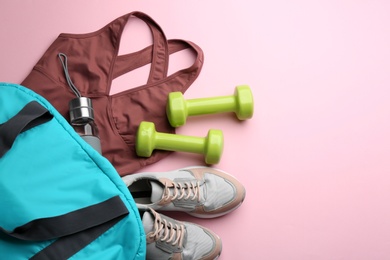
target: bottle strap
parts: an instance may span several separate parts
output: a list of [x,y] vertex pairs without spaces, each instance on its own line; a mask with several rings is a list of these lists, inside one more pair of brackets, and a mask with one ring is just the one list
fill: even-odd
[[74,84],[69,74],[68,67],[68,60],[67,55],[63,53],[59,53],[58,56],[59,60],[60,58],[61,65],[62,65],[66,80],[68,84],[68,85],[72,91],[73,91],[76,96],[77,97],[81,97],[80,91],[78,89]]

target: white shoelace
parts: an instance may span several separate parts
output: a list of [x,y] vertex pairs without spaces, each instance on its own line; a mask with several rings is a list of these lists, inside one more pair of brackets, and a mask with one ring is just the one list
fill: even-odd
[[166,219],[162,219],[160,215],[155,211],[153,209],[149,209],[154,213],[155,218],[154,227],[154,232],[147,236],[155,240],[159,240],[163,242],[169,243],[174,246],[181,248],[183,245],[184,236],[185,232],[185,228],[183,224],[178,224],[170,222],[169,223]]
[[[184,182],[184,184],[180,183],[172,182],[173,187],[169,187],[166,182],[162,198],[162,200],[173,200],[177,199],[180,200],[184,198],[184,200],[188,200],[191,196],[192,201],[196,199],[200,202],[200,185],[198,180],[196,183],[188,182]],[[174,190],[172,195],[170,189]]]

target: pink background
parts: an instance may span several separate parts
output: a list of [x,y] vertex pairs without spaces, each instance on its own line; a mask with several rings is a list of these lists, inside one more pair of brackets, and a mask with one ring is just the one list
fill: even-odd
[[[295,260],[365,260],[390,259],[390,47],[390,2],[377,0],[270,1],[196,0],[136,1],[124,0],[64,1],[42,0],[2,0],[0,11],[0,81],[20,83],[60,32],[83,33],[95,31],[117,17],[135,10],[147,13],[160,24],[169,39],[180,38],[195,41],[205,52],[205,64],[199,77],[185,94],[186,98],[231,95],[236,85],[247,84],[251,86],[255,100],[255,113],[251,120],[239,122],[231,113],[191,118],[186,125],[179,128],[178,133],[187,135],[204,136],[209,128],[222,129],[225,136],[225,149],[220,163],[216,166],[236,176],[247,188],[247,198],[239,209],[224,217],[206,220],[189,217],[185,214],[173,215],[178,219],[195,222],[210,228],[223,239],[222,260],[238,259]],[[121,53],[138,50],[150,43],[150,34],[142,23],[132,19],[126,28],[121,47]],[[176,152],[171,156],[143,170],[146,171],[164,171],[203,163],[201,156]],[[147,82],[147,67],[114,81],[115,92]],[[173,56],[171,72],[191,62],[185,54]]]

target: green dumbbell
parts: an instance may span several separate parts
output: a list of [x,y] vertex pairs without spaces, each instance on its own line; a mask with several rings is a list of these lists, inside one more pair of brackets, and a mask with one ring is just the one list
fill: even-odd
[[154,149],[173,151],[191,152],[194,153],[204,154],[206,164],[215,164],[219,162],[223,149],[223,134],[221,130],[215,130],[211,129],[206,137],[197,137],[166,133],[156,132],[154,123],[142,121],[139,126],[136,139],[136,152],[138,156],[145,157],[150,157]]
[[251,89],[246,85],[236,86],[234,95],[217,97],[203,98],[185,100],[181,92],[173,92],[169,93],[166,109],[167,116],[170,123],[173,127],[184,125],[188,116],[219,113],[226,112],[235,112],[238,119],[243,120],[248,119],[252,117],[254,104]]

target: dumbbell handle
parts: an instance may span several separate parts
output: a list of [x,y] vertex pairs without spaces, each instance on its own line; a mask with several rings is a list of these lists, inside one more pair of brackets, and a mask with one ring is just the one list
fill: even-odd
[[189,152],[203,154],[205,158],[205,162],[209,164],[214,164],[219,162],[223,149],[223,135],[222,130],[210,129],[206,137],[187,136],[168,133],[157,132],[154,123],[145,121],[141,122],[137,132],[136,145],[136,152],[138,156],[147,157],[151,156],[154,149],[158,149],[172,151],[176,151]]
[[187,136],[175,134],[176,135],[164,133],[160,133],[156,133],[155,138],[155,148],[164,150],[175,151],[190,152],[202,154],[204,150],[205,141],[206,139],[202,137]]
[[235,107],[231,105],[233,104],[237,101],[236,100],[235,96],[219,96],[221,97],[208,98],[204,98],[190,99],[186,101],[187,110],[188,112],[188,116],[207,114],[219,113],[222,112],[234,112],[235,108]]
[[239,120],[245,120],[251,118],[253,114],[253,95],[248,85],[241,85],[236,87],[233,95],[225,96],[190,99],[186,100],[181,92],[173,92],[169,93],[166,109],[166,113],[171,126],[177,127],[185,124],[187,117],[192,116],[208,114],[213,114],[227,112],[234,112]]

